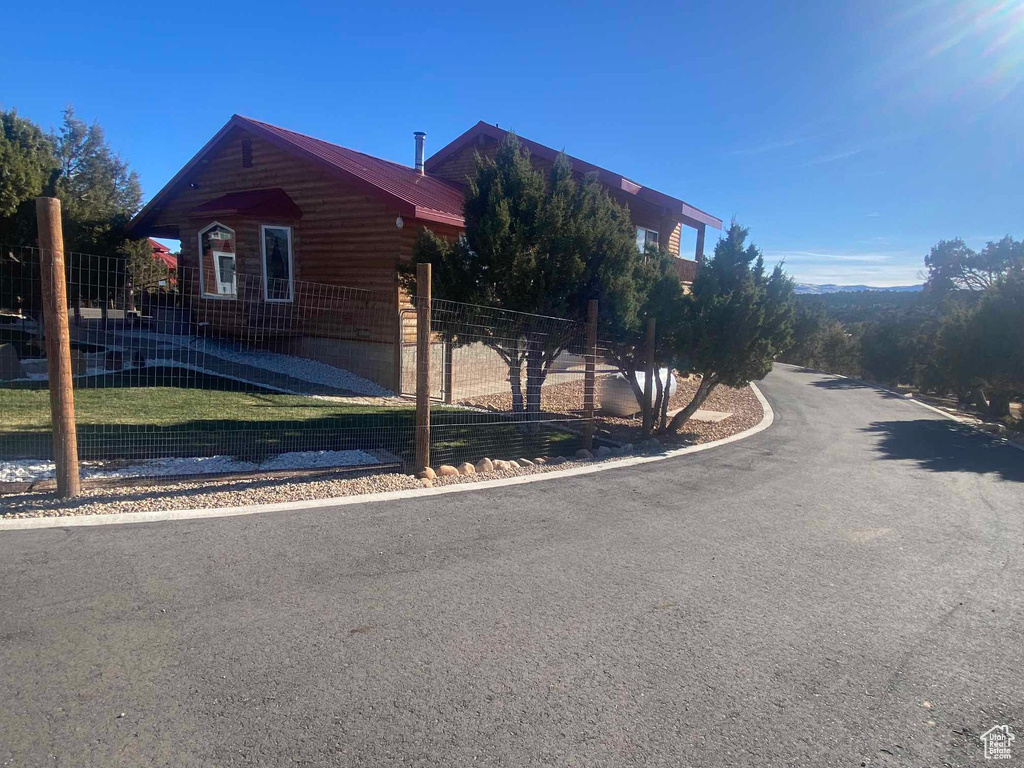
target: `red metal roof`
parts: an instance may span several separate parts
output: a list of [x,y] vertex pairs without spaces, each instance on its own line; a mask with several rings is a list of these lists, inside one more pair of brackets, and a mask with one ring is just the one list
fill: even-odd
[[[595,173],[599,181],[608,186],[634,195],[639,199],[668,208],[690,226],[710,226],[716,229],[722,229],[722,220],[696,208],[677,198],[639,184],[621,175],[574,157],[567,155],[575,172],[582,174]],[[509,132],[481,121],[425,161],[425,167],[428,173],[453,154],[483,134],[499,141]],[[532,154],[553,162],[559,154],[557,150],[518,135],[520,143],[529,149]]]
[[300,219],[303,213],[282,188],[272,188],[228,193],[198,206],[189,211],[189,216],[201,216],[205,217],[237,215],[255,217],[277,217],[287,219]]
[[169,247],[149,237],[148,241],[153,251],[153,259],[161,262],[169,269],[177,269],[177,257],[173,255]]
[[312,160],[349,183],[383,199],[405,217],[463,227],[463,191],[459,186],[427,174],[421,175],[413,168],[375,157],[280,127],[234,114],[222,128],[143,208],[131,221],[129,228],[143,234],[162,234],[148,224],[164,197],[177,187],[232,130],[240,129],[258,135],[281,149]]
[[284,143],[411,205],[416,209],[412,216],[435,221],[439,220],[462,226],[463,192],[459,186],[425,174],[421,175],[414,168],[385,160],[270,124],[236,115],[233,119],[241,125],[247,125],[266,135],[275,137]]

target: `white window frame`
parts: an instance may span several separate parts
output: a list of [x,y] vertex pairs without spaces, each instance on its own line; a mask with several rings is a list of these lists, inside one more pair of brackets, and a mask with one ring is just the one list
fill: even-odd
[[[293,234],[292,227],[286,225],[260,224],[261,267],[263,280],[263,293],[264,301],[270,303],[292,303],[294,298]],[[267,271],[267,260],[265,231],[269,229],[281,229],[287,232],[288,293],[288,298],[269,298]]]
[[[237,299],[238,257],[237,233],[235,229],[218,221],[214,221],[199,231],[197,238],[198,257],[200,272],[200,289],[202,297],[208,299],[233,300]],[[211,293],[206,291],[204,271],[203,234],[216,227],[221,227],[230,231],[233,237],[235,250],[233,256],[235,260],[234,290],[231,294]],[[218,287],[222,284],[219,261],[215,256],[213,260],[215,276],[215,282]]]

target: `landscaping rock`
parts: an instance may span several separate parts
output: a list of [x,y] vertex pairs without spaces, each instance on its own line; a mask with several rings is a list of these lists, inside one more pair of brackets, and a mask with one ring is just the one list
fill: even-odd
[[593,454],[589,450],[585,449],[580,449],[575,453],[575,458],[581,460],[589,460],[594,458]]
[[594,457],[600,459],[606,458],[612,454],[612,450],[607,446],[599,446],[594,453]]
[[995,435],[1005,435],[1008,431],[1006,425],[995,423],[982,423],[977,425],[977,428],[988,433]]
[[475,467],[472,463],[466,462],[458,466],[458,471],[460,475],[473,475],[476,471]]
[[432,479],[424,477],[419,480],[420,484],[424,487],[429,488],[434,486],[434,482]]
[[531,467],[535,465],[535,462],[525,458],[520,458],[516,460],[518,464],[523,467]]
[[475,468],[477,472],[489,472],[494,471],[495,467],[493,462],[489,458],[485,457],[476,463]]
[[451,465],[442,465],[437,469],[436,474],[441,477],[450,477],[459,475],[459,470],[455,467]]
[[537,457],[532,461],[537,465],[543,465],[547,463],[547,459],[543,457]]
[[24,378],[26,375],[17,354],[16,350],[12,344],[2,344],[0,347],[0,380],[8,380]]
[[621,448],[622,454],[626,454],[630,453],[634,451],[634,445],[631,443],[625,443]]
[[513,460],[506,461],[507,469],[520,469],[522,465],[520,465],[517,461]]
[[425,479],[432,480],[436,479],[436,474],[434,470],[430,467],[426,467],[415,474],[418,479]]
[[509,468],[508,466],[508,462],[503,460],[493,460],[493,466],[496,471],[503,471]]
[[551,466],[556,466],[564,463],[566,461],[565,457],[557,456],[547,459],[546,465]]

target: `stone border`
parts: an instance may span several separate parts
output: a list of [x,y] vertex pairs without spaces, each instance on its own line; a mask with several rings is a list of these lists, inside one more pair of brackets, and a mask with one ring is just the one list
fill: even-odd
[[330,498],[217,508],[118,513],[112,514],[13,519],[0,521],[0,531],[128,524],[176,520],[230,517],[264,513],[332,507],[415,498],[488,489],[588,474],[654,462],[699,452],[750,437],[768,428],[774,422],[774,411],[755,383],[750,383],[751,388],[763,409],[762,419],[758,424],[743,431],[718,440],[667,451],[653,456],[639,456],[601,461],[591,465],[516,477],[455,484],[431,488],[413,489]]

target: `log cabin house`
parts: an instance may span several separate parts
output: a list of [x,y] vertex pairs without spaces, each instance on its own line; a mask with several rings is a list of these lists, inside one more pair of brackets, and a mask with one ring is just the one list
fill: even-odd
[[[415,133],[415,165],[405,166],[236,114],[149,202],[130,224],[135,235],[180,240],[179,281],[183,301],[196,325],[261,346],[340,366],[398,392],[402,389],[408,313],[398,283],[398,262],[410,259],[418,232],[425,226],[442,235],[456,237],[463,230],[462,199],[475,154],[492,157],[507,131],[481,121],[428,159],[424,159],[424,133]],[[571,156],[572,168],[581,175],[594,172],[616,200],[628,207],[636,227],[638,247],[661,243],[678,259],[680,280],[691,283],[703,254],[706,227],[720,229],[722,221],[676,198]],[[549,169],[558,151],[521,137],[536,166]],[[696,252],[693,260],[680,257],[681,227],[696,229]]]

